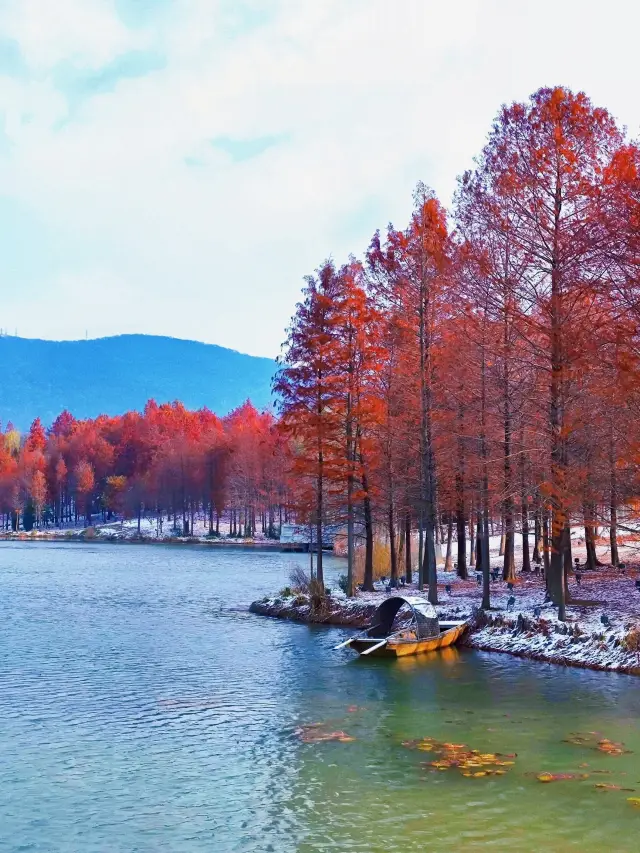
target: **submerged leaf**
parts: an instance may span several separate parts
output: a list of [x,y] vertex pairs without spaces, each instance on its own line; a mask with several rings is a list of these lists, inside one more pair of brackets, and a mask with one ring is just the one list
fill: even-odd
[[579,779],[582,780],[588,778],[588,774],[557,773],[542,772],[536,775],[536,778],[541,782],[547,783],[555,781],[563,781]]

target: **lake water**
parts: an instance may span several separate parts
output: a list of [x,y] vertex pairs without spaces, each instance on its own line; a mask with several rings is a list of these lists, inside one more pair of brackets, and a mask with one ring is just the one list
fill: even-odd
[[[4,543],[0,545],[0,851],[42,851],[48,853],[266,853],[374,853],[465,850],[554,851],[637,851],[640,813],[626,798],[640,795],[640,682],[632,677],[558,668],[503,656],[461,652],[395,661],[355,660],[349,652],[331,650],[347,633],[260,618],[245,611],[248,601],[286,585],[290,566],[307,558],[259,551],[194,547]],[[426,737],[463,744],[484,752],[518,753],[505,775],[478,778],[422,767],[434,754],[406,748],[401,742]],[[318,722],[356,738],[348,742],[304,743],[295,729]],[[609,756],[593,747],[602,737],[624,742],[630,753]],[[587,779],[540,783],[534,775],[540,772],[590,774]],[[598,732],[581,745],[564,742],[574,732]],[[635,793],[596,787],[596,783],[636,789]],[[333,560],[329,575],[343,568]]]

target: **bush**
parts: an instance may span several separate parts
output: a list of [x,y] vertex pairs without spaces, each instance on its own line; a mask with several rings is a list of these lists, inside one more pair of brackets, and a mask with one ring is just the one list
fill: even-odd
[[279,592],[279,596],[283,598],[289,598],[293,596],[293,594],[292,590],[290,586],[286,586]]
[[627,633],[622,640],[622,647],[628,651],[640,653],[640,628],[633,628],[627,632]]
[[349,594],[349,589],[348,576],[345,574],[341,574],[338,579],[338,585],[341,590],[347,595]]
[[311,580],[308,575],[300,565],[296,565],[291,571],[289,576],[290,588],[297,593],[309,593],[310,590]]

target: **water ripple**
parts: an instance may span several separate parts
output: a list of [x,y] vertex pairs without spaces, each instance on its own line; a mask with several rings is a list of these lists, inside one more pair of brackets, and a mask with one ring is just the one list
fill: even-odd
[[[603,730],[640,750],[636,682],[617,676],[565,671],[482,654],[422,659],[401,667],[383,661],[364,664],[332,650],[337,632],[262,619],[247,612],[247,601],[285,585],[296,556],[232,550],[13,544],[0,546],[0,852],[41,851],[48,853],[266,853],[375,853],[449,850],[452,844],[464,850],[632,850],[639,818],[621,797],[594,794],[593,788],[542,786],[522,774],[476,783],[448,774],[428,774],[419,756],[399,746],[403,739],[427,735],[458,738],[488,750],[509,745],[524,769],[565,769],[576,757],[558,743],[561,727]],[[314,721],[355,735],[353,743],[303,744],[295,730]],[[635,766],[622,756],[614,768],[633,777]],[[341,564],[328,562],[329,573],[342,571]]]

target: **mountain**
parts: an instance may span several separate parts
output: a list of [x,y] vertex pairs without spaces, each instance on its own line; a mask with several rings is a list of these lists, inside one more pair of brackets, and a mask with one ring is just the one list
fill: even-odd
[[159,403],[181,400],[187,408],[207,407],[220,416],[227,413],[249,399],[260,409],[271,405],[270,386],[276,363],[269,359],[250,356],[220,346],[166,337],[136,334],[77,341],[49,341],[6,336],[0,337],[0,362],[3,367],[3,377],[0,383],[0,416],[3,430],[9,420],[20,430],[26,430],[34,418],[39,417],[48,426],[65,407],[77,418],[94,417],[101,413],[113,415],[134,409],[140,410],[151,397]]

